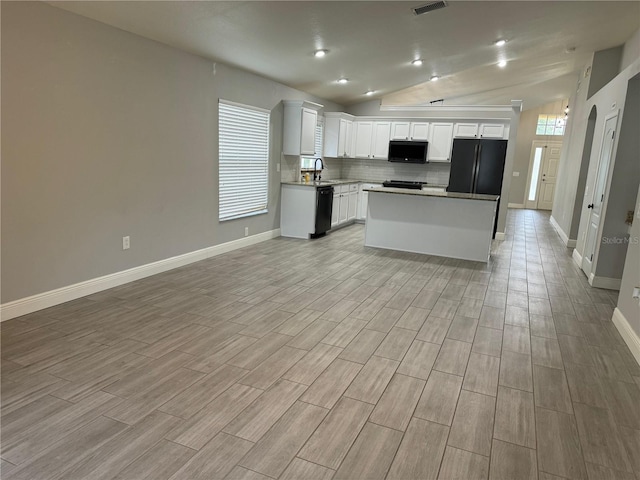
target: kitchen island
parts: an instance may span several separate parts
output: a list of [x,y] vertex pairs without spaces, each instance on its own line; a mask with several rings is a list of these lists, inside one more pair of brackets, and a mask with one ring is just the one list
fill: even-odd
[[397,188],[380,187],[365,189],[369,194],[367,219],[365,230],[365,246],[485,262],[489,260],[495,218],[499,196],[448,192],[435,192]]

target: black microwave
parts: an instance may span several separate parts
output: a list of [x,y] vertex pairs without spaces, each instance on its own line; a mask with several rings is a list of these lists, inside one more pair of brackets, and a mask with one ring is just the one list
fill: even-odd
[[427,163],[428,141],[405,141],[393,140],[389,142],[388,161],[390,162],[407,163],[422,164]]

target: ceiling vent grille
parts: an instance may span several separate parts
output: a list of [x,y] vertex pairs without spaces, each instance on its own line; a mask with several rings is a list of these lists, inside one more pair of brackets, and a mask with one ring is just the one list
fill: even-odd
[[434,1],[418,7],[415,7],[412,9],[415,15],[420,15],[434,11],[443,8],[447,7],[448,5],[447,1],[443,0],[437,0],[439,1]]

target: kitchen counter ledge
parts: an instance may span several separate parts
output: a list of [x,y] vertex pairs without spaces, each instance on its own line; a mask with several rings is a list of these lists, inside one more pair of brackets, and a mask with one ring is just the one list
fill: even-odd
[[[393,194],[439,197],[448,198],[490,201],[496,201],[501,197],[497,195],[475,194],[452,192],[439,192],[419,190],[387,187],[379,187],[375,188],[365,188],[363,191]],[[429,188],[431,185],[427,185]]]

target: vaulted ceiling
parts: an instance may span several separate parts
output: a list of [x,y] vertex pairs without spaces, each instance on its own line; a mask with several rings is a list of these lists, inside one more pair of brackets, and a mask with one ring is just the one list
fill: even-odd
[[[446,104],[507,104],[511,98],[523,99],[526,108],[569,96],[575,88],[579,71],[596,51],[621,45],[640,27],[640,1],[588,1],[449,1],[447,7],[417,17],[411,9],[427,2],[418,0],[414,2],[396,1],[76,1],[49,2],[55,6],[216,61],[223,62],[264,76],[314,95],[347,105],[377,98],[386,104],[403,105],[426,104],[433,100],[444,99]],[[325,58],[315,58],[313,52],[318,49],[329,50]],[[498,38],[508,40],[502,48],[493,45]],[[411,60],[424,59],[421,67],[411,65]],[[350,79],[345,85],[336,83],[341,76]],[[503,69],[496,65],[499,59],[508,61]],[[441,76],[437,82],[428,81],[434,75]]]

